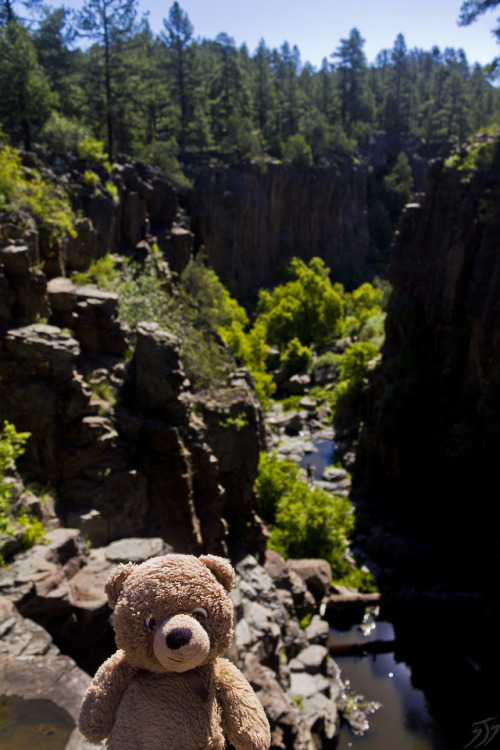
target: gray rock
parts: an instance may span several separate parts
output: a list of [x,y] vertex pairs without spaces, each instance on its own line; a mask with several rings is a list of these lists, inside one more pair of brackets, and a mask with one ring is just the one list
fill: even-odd
[[306,698],[321,694],[329,695],[332,681],[322,675],[315,674],[315,675],[304,672],[295,672],[291,672],[290,689],[289,693],[293,696]]
[[32,324],[8,331],[4,341],[4,347],[6,351],[23,361],[38,375],[45,377],[52,377],[57,380],[71,380],[77,357],[80,352],[80,347],[77,341],[68,334],[56,327],[43,324]]
[[[78,733],[77,724],[81,701],[91,679],[69,657],[62,655],[54,645],[48,633],[41,627],[30,620],[22,618],[13,605],[4,598],[0,597],[0,696],[2,696],[3,712],[9,711],[12,718],[16,722],[16,712],[33,710],[39,706],[43,705],[43,720],[46,727],[65,744],[66,750],[89,750],[92,746]],[[22,733],[22,724],[17,724],[11,741],[15,741],[16,728]]]
[[293,668],[290,662],[290,668],[294,671],[304,671],[310,674],[326,674],[326,664],[328,657],[328,651],[326,647],[318,644],[313,644],[302,650],[294,660],[294,665]]
[[326,594],[331,585],[332,577],[331,566],[326,560],[320,559],[303,559],[299,560],[290,560],[289,565],[290,569],[299,575],[305,583],[317,601],[320,601]]
[[313,615],[310,623],[305,630],[305,634],[309,643],[324,645],[327,643],[329,635],[329,626],[327,622],[323,620],[317,615]]
[[67,313],[72,311],[76,307],[77,301],[77,294],[75,285],[66,277],[55,277],[48,282],[47,287],[47,291],[51,308],[54,311]]

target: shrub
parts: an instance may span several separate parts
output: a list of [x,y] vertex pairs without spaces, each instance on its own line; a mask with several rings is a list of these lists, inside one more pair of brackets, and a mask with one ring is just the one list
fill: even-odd
[[87,127],[76,120],[67,118],[56,112],[52,112],[51,116],[44,126],[41,132],[40,139],[43,144],[47,146],[49,150],[61,154],[78,154],[78,146],[85,138],[89,138],[90,135]]
[[85,170],[82,180],[85,187],[96,192],[99,184],[99,178],[97,174],[91,170]]
[[353,518],[350,504],[347,498],[332,495],[319,488],[310,488],[304,481],[296,481],[292,490],[282,497],[278,504],[275,520],[275,525],[271,532],[268,546],[287,558],[317,557],[328,560],[332,568],[333,579],[338,581],[348,570],[348,564],[344,558],[348,537],[353,527]]
[[23,432],[18,432],[12,424],[5,420],[0,435],[0,532],[7,534],[13,533],[12,519],[13,521],[12,513],[9,501],[12,493],[13,482],[6,479],[6,473],[14,467],[16,459],[22,455],[24,451],[24,447],[31,433]]
[[339,369],[339,380],[348,382],[351,389],[361,384],[364,380],[369,361],[375,358],[379,352],[378,348],[373,344],[369,342],[359,342],[347,347],[341,359]]
[[80,158],[97,165],[102,164],[105,160],[105,156],[104,143],[96,139],[89,135],[85,135],[77,144],[77,153]]
[[283,149],[283,159],[290,162],[300,170],[304,170],[311,166],[313,159],[311,147],[309,145],[302,134],[299,133],[291,135],[286,142]]
[[61,186],[41,176],[39,172],[33,169],[28,171],[23,169],[19,153],[14,147],[6,146],[0,150],[0,206],[3,210],[22,209],[32,213],[38,226],[46,231],[51,242],[55,242],[61,238],[76,235],[73,212],[67,195]]
[[301,477],[301,469],[290,461],[278,459],[275,453],[268,454],[264,453],[260,456],[258,476],[256,484],[261,506],[261,513],[264,519],[273,524],[268,546],[281,554],[284,558],[319,557],[330,561],[334,579],[338,581],[351,570],[344,557],[348,537],[353,527],[353,517],[350,502],[346,498],[334,496],[319,488],[311,488]]
[[292,374],[294,374],[307,369],[311,363],[312,357],[311,350],[306,346],[302,345],[298,338],[293,338],[288,343],[280,359],[280,364],[288,370]]
[[16,519],[10,505],[13,483],[6,478],[6,473],[15,466],[15,462],[24,452],[26,443],[30,436],[29,432],[18,432],[12,424],[5,420],[0,435],[0,533],[9,536],[14,535],[16,522],[23,529],[21,539],[23,546],[30,547],[44,534],[44,529],[38,518],[29,518],[24,509]]
[[140,153],[141,158],[148,163],[160,168],[164,176],[173,186],[179,190],[188,190],[192,188],[192,182],[184,173],[181,165],[174,152],[178,151],[178,146],[174,139],[164,143],[156,142],[148,146],[144,147]]
[[332,351],[328,351],[323,354],[317,357],[313,362],[311,367],[311,371],[313,372],[318,369],[327,368],[333,368],[337,369],[341,359],[341,355]]
[[341,296],[329,281],[329,270],[320,258],[312,258],[308,265],[298,258],[293,258],[287,270],[290,280],[278,286],[270,293],[263,289],[259,294],[258,307],[258,320],[266,326],[268,343],[277,344],[281,349],[295,336],[304,346],[309,346],[313,343],[327,343],[343,333],[343,314],[344,304]]
[[262,452],[260,455],[258,473],[256,481],[256,486],[260,503],[260,512],[262,517],[271,523],[275,521],[276,510],[279,502],[282,497],[291,491],[300,474],[300,470],[298,466],[291,461],[278,459],[276,453],[270,453]]

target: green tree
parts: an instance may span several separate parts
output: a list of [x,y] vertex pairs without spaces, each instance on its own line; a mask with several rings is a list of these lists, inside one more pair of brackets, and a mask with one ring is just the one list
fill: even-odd
[[253,59],[253,80],[254,98],[257,121],[258,126],[267,141],[271,135],[272,119],[272,113],[275,106],[275,97],[270,70],[271,58],[271,54],[263,39],[261,39]]
[[328,342],[341,335],[343,326],[343,300],[329,280],[329,270],[320,258],[312,258],[308,265],[298,258],[293,258],[288,271],[291,278],[287,283],[279,285],[271,293],[261,289],[258,302],[258,320],[266,326],[268,342],[283,347],[293,338],[298,338],[303,345],[309,346],[313,343]]
[[31,150],[33,135],[42,127],[50,112],[54,97],[47,80],[39,66],[35,48],[31,40],[27,29],[14,19],[5,26],[0,28],[0,120],[5,131],[12,137],[15,142],[22,141],[25,150]]
[[391,220],[396,222],[404,205],[412,200],[414,193],[413,179],[412,170],[408,158],[404,152],[400,152],[390,173],[383,178],[383,184],[387,197],[386,202]]
[[384,105],[385,111],[384,121],[386,129],[393,130],[399,133],[406,133],[409,128],[411,108],[411,88],[409,78],[409,60],[405,40],[403,34],[398,34],[391,53],[390,75],[386,83],[386,96]]
[[104,95],[104,114],[106,126],[108,158],[112,161],[114,154],[117,101],[120,95],[119,82],[123,75],[123,52],[124,42],[129,39],[135,28],[137,9],[137,0],[85,0],[83,7],[76,15],[76,22],[78,31],[81,36],[87,37],[97,42],[99,46],[94,50],[97,72],[100,73],[101,85]]
[[297,133],[288,137],[283,149],[283,159],[290,162],[300,170],[306,170],[312,163],[312,150],[302,134]]
[[170,68],[173,85],[173,90],[177,99],[180,113],[180,134],[179,141],[182,151],[186,150],[188,123],[190,114],[193,108],[190,100],[192,93],[192,57],[189,53],[189,45],[192,38],[193,28],[188,16],[180,7],[178,2],[174,2],[169,12],[168,20],[163,20],[166,33],[162,33],[162,38],[168,49],[168,64]]
[[341,119],[343,125],[350,135],[353,131],[354,125],[361,120],[371,122],[372,106],[371,96],[366,84],[367,61],[363,49],[365,42],[358,30],[354,28],[347,39],[341,39],[341,44],[331,56],[339,61],[336,68],[340,75]]

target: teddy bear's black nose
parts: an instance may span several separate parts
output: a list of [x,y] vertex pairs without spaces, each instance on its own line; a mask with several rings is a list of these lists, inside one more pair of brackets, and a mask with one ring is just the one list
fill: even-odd
[[166,639],[167,646],[172,650],[176,650],[189,643],[191,639],[192,635],[191,629],[180,627],[179,628],[175,628],[168,633]]

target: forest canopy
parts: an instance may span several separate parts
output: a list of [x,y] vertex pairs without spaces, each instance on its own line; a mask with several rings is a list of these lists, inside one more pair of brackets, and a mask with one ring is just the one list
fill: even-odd
[[63,152],[85,136],[103,141],[110,158],[120,152],[158,162],[174,153],[221,151],[252,159],[266,155],[293,162],[300,167],[354,152],[365,145],[375,132],[394,133],[435,146],[451,139],[460,141],[480,128],[498,123],[499,94],[480,65],[469,63],[462,49],[408,49],[403,35],[399,33],[391,49],[381,50],[373,64],[367,64],[362,33],[356,28],[326,51],[319,70],[302,61],[299,49],[284,42],[279,49],[269,49],[263,38],[252,54],[245,45],[237,48],[233,39],[222,31],[214,40],[196,38],[193,24],[177,1],[168,9],[161,34],[153,34],[146,17],[138,18],[137,0],[83,0],[79,11],[51,7],[38,0],[0,0],[0,125],[14,144],[30,150],[35,142]]

